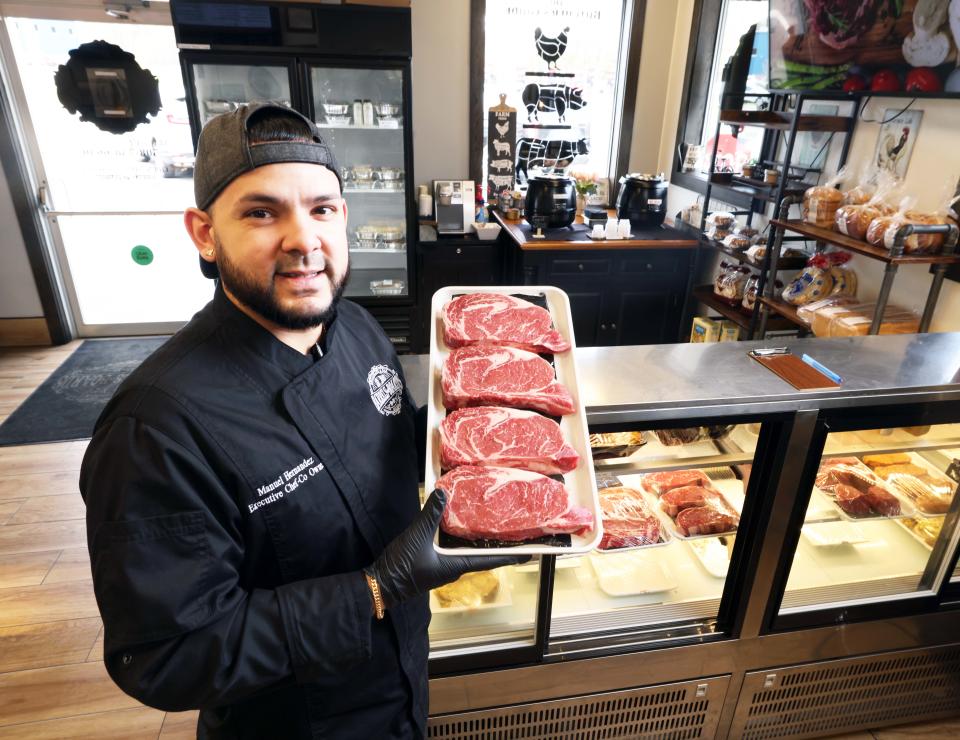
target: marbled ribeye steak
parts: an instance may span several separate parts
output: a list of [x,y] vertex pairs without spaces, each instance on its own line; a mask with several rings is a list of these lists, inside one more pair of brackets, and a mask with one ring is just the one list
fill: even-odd
[[560,427],[555,421],[535,412],[510,408],[481,406],[456,410],[447,415],[439,426],[441,464],[444,469],[470,464],[522,468],[546,474],[564,473],[573,470],[579,461],[579,454],[564,441]]
[[568,389],[556,379],[553,366],[534,353],[511,347],[480,344],[452,350],[443,363],[441,379],[444,406],[449,409],[483,405],[499,405],[531,409],[557,416],[575,413],[576,406]]
[[516,347],[534,352],[558,353],[569,350],[570,345],[552,325],[552,319],[548,311],[526,300],[508,295],[488,293],[473,293],[459,296],[447,302],[441,312],[445,344],[452,349],[482,342]]
[[448,499],[440,527],[450,535],[470,540],[487,539],[517,542],[551,534],[578,534],[592,529],[595,523],[592,512],[573,503],[570,493],[562,483],[534,472],[504,467],[461,466],[441,476],[435,484],[446,492]]

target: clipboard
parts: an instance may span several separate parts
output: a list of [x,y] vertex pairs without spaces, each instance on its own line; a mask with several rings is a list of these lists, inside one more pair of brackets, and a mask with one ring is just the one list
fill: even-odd
[[754,349],[747,353],[750,357],[787,382],[798,390],[832,389],[840,388],[841,384],[806,362],[798,356],[791,354],[788,348]]

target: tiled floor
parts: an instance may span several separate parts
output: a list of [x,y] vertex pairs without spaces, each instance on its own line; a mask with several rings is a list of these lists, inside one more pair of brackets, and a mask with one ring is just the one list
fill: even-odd
[[[123,694],[110,680],[102,665],[102,628],[92,591],[83,520],[83,509],[76,483],[86,441],[0,448],[0,740],[184,740],[195,736],[196,712],[166,713],[146,707]],[[57,348],[0,349],[0,423],[80,344],[76,342]],[[899,740],[903,738],[960,738],[960,719],[837,736],[851,740]]]

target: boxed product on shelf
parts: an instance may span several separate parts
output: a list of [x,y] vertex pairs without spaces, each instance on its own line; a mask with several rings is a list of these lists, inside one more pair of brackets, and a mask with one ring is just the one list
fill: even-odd
[[704,317],[693,317],[690,339],[690,343],[698,343],[715,342],[719,341],[721,326],[721,321]]
[[735,322],[728,320],[722,320],[719,340],[719,342],[735,341],[739,341],[740,327]]

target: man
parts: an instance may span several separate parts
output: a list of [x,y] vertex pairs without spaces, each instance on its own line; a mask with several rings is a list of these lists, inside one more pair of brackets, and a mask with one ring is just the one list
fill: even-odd
[[428,590],[470,571],[519,561],[515,558],[443,558],[431,544],[445,501],[435,490],[420,513],[416,495],[425,427],[404,386],[402,371],[389,341],[369,314],[340,297],[349,272],[346,232],[347,213],[336,163],[312,122],[287,108],[252,104],[211,120],[200,136],[194,179],[197,206],[185,212],[185,223],[208,275],[219,273],[220,283],[211,302],[125,381],[98,420],[81,472],[94,586],[105,629],[104,661],[111,676],[124,691],[148,705],[171,711],[200,707],[199,738],[423,737],[427,710]]

